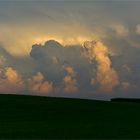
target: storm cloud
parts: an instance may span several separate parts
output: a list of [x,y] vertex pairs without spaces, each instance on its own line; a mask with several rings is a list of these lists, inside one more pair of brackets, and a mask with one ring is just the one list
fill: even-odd
[[140,8],[140,1],[112,1],[108,0],[102,1],[82,0],[72,1],[68,0],[48,1],[12,1],[0,1],[0,92],[7,93],[12,92],[20,94],[24,93],[51,96],[61,96],[85,98],[106,98],[123,96],[128,97],[140,97],[139,93],[140,77],[140,26],[140,20],[139,16]]
[[[138,62],[139,58],[139,49],[130,47],[128,50],[126,47],[122,47],[121,53],[113,54],[109,51],[109,47],[100,41],[87,41],[82,45],[64,45],[54,40],[50,40],[42,44],[35,44],[33,45],[30,53],[30,57],[26,58],[21,58],[19,59],[10,55],[4,48],[1,48],[1,64],[0,91],[4,93],[14,92],[19,93],[26,92],[30,94],[53,96],[83,97],[86,98],[108,98],[118,96],[133,96],[138,94],[139,88],[140,79],[139,64]],[[23,69],[22,62],[26,62],[29,67],[24,73],[20,68],[21,65]],[[135,91],[135,94],[131,93]],[[127,49],[126,52],[123,51]]]

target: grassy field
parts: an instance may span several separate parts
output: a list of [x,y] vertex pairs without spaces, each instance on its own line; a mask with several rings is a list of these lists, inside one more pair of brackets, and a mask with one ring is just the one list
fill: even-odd
[[75,139],[82,138],[82,139],[86,138],[105,138],[103,139],[116,138],[114,139],[120,138],[124,139],[125,138],[140,138],[140,103],[122,102],[111,102],[88,100],[72,99],[56,98],[42,97],[28,96],[6,95],[0,95],[0,138],[26,138],[30,139],[30,138],[34,139],[49,138],[57,139],[62,138],[67,139],[65,138],[71,139],[71,138]]

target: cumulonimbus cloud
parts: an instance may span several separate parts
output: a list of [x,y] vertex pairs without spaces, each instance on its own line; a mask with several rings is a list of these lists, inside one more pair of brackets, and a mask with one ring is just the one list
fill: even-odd
[[[127,62],[128,58],[132,55],[128,54],[120,57],[118,56],[111,56],[109,52],[108,48],[103,42],[99,41],[87,41],[82,45],[73,45],[65,46],[54,40],[48,40],[44,45],[38,44],[33,45],[30,55],[29,59],[25,59],[28,63],[28,65],[35,66],[24,72],[18,66],[24,60],[18,60],[10,55],[4,51],[2,55],[4,59],[1,64],[0,85],[0,92],[6,93],[13,92],[19,93],[20,92],[28,92],[33,94],[46,95],[62,95],[60,94],[71,95],[69,94],[76,95],[78,93],[79,97],[81,92],[92,92],[94,97],[94,93],[98,94],[103,93],[107,93],[117,91],[116,88],[125,92],[132,88],[130,86],[136,87],[136,83],[132,80],[131,82],[132,73],[135,79],[139,76],[135,77],[134,68],[131,61]],[[9,60],[9,62],[6,61]]]

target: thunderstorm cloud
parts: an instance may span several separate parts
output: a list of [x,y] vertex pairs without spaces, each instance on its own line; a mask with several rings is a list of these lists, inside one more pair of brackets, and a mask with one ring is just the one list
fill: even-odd
[[62,96],[84,98],[91,98],[108,99],[112,97],[140,97],[140,61],[140,20],[139,16],[140,10],[140,2],[138,1],[105,1],[80,0],[74,1],[67,0],[49,1],[12,1],[0,1],[0,92],[3,93],[24,94],[28,94],[50,96]]

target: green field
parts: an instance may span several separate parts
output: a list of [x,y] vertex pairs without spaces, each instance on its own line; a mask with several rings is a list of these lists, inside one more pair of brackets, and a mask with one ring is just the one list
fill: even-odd
[[7,95],[0,95],[0,138],[28,138],[28,139],[32,138],[34,139],[47,138],[60,139],[58,138],[79,139],[90,138],[94,139],[101,138],[107,139],[112,138],[140,138],[140,103],[115,102],[100,101],[88,100],[72,99],[41,97],[29,96]]

